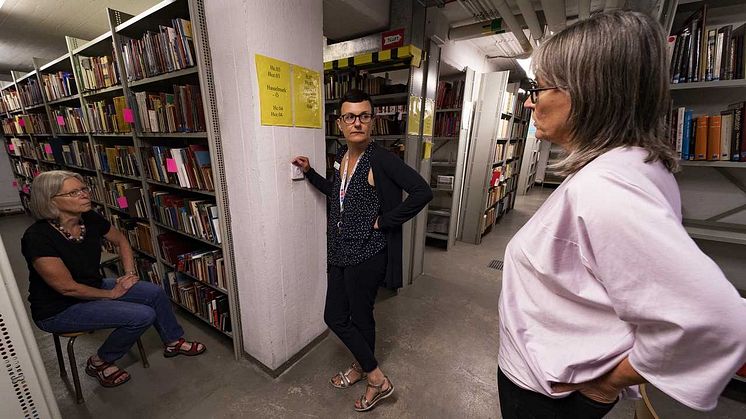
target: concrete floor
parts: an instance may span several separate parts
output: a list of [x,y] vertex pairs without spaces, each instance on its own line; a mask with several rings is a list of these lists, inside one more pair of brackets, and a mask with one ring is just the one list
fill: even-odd
[[[383,368],[396,387],[396,394],[365,416],[393,418],[500,418],[496,380],[498,334],[496,305],[500,290],[501,272],[487,267],[492,259],[501,259],[508,240],[526,222],[551,191],[535,188],[530,195],[517,199],[516,208],[477,246],[459,243],[447,252],[428,246],[426,256],[427,274],[397,295],[380,295],[376,310],[378,325],[378,356]],[[234,361],[230,342],[187,314],[176,311],[189,337],[204,342],[210,349],[201,357],[165,359],[161,355],[161,345],[154,330],[147,331],[143,339],[151,364],[149,369],[142,368],[135,350],[118,363],[132,374],[131,381],[116,389],[101,388],[94,379],[83,374],[81,378],[86,402],[80,406],[73,403],[71,388],[59,378],[51,335],[36,330],[36,336],[61,412],[65,418],[239,418],[361,417],[351,407],[364,388],[361,384],[346,390],[333,389],[328,383],[330,375],[350,364],[350,356],[334,335],[326,338],[277,379],[272,379],[248,361]],[[23,215],[0,217],[0,230],[22,294],[27,294],[27,272],[20,250],[20,236],[32,220]],[[723,398],[715,411],[703,415],[686,408],[656,392],[653,397],[663,418],[746,418],[746,404]],[[76,345],[81,374],[86,359],[106,336],[101,332],[80,338]],[[633,418],[632,402],[621,401],[607,418]]]

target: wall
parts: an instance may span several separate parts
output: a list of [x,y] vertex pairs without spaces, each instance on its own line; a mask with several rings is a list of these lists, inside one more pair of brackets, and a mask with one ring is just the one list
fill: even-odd
[[4,156],[0,158],[0,209],[23,209],[19,197],[18,189],[12,185],[15,180],[11,167],[10,159]]
[[291,181],[289,162],[294,155],[306,155],[321,174],[325,171],[324,133],[322,129],[309,129],[261,126],[254,57],[257,53],[322,72],[322,0],[211,0],[204,2],[216,85],[221,135],[223,139],[235,254],[244,348],[247,353],[271,369],[276,369],[325,331],[323,310],[326,285],[325,200],[305,181]]

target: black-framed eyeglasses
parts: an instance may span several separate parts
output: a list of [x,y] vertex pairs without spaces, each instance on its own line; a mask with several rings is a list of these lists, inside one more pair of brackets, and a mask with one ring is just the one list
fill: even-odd
[[537,104],[539,99],[539,92],[549,90],[562,89],[566,87],[562,86],[542,87],[538,87],[538,83],[534,80],[528,80],[532,88],[525,89],[529,92],[531,100],[533,104]]
[[65,193],[58,194],[51,196],[54,197],[70,197],[77,198],[81,196],[83,194],[90,195],[91,191],[91,187],[84,187],[79,189],[78,189]]
[[366,112],[359,114],[348,113],[341,115],[339,119],[343,121],[346,124],[350,125],[354,124],[356,119],[359,119],[360,123],[367,124],[371,122],[373,117],[373,114]]

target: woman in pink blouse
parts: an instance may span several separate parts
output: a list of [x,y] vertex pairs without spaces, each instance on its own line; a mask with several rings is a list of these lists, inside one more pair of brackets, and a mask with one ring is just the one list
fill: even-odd
[[746,304],[713,261],[701,251],[683,228],[679,190],[673,174],[679,167],[667,140],[666,117],[670,109],[668,70],[663,30],[652,18],[637,12],[600,13],[564,29],[542,44],[532,57],[537,80],[525,105],[532,108],[537,138],[549,140],[564,147],[567,156],[559,165],[568,177],[508,244],[499,304],[500,334],[498,385],[503,418],[599,418],[608,413],[622,394],[634,395],[638,384],[648,382],[689,407],[701,410],[713,409],[728,380],[746,359]]

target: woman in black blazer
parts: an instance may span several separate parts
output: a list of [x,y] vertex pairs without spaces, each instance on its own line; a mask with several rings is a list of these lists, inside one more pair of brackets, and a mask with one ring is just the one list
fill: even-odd
[[[368,385],[366,391],[355,404],[356,411],[367,411],[394,392],[394,386],[381,370],[375,358],[375,322],[373,311],[377,291],[380,284],[393,289],[402,287],[402,224],[419,213],[432,198],[432,192],[426,181],[413,169],[392,153],[378,147],[371,138],[373,106],[370,96],[359,90],[350,90],[340,101],[340,116],[336,121],[348,144],[340,148],[335,159],[333,175],[326,180],[312,168],[307,157],[297,156],[292,163],[301,167],[307,179],[328,198],[328,284],[324,316],[326,323],[352,353],[356,360],[346,372],[340,372],[331,379],[331,384],[338,388],[346,388],[366,378]],[[402,200],[402,191],[408,192],[407,200]]]

